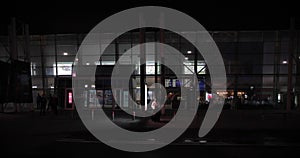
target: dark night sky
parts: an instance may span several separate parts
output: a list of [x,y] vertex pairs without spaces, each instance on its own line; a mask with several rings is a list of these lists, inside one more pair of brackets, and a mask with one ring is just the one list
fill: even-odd
[[30,33],[33,34],[70,33],[86,33],[102,20],[117,12],[134,7],[149,5],[163,6],[173,8],[186,13],[196,19],[208,30],[265,30],[288,29],[290,17],[296,17],[297,28],[299,28],[299,17],[296,13],[298,9],[295,1],[291,2],[285,1],[267,1],[251,0],[230,1],[222,0],[218,1],[214,0],[200,0],[196,1],[186,0],[177,1],[173,0],[126,0],[120,1],[114,0],[102,1],[93,1],[89,0],[79,1],[62,1],[53,0],[39,1],[30,1],[30,2],[18,0],[13,0],[5,2],[1,6],[0,16],[1,20],[0,24],[1,34],[6,34],[7,30],[7,26],[10,17],[17,17],[18,20],[30,24]]

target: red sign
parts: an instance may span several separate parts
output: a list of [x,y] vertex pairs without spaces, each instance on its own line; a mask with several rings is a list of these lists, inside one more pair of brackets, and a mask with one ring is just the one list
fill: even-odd
[[74,110],[73,95],[72,89],[68,88],[65,90],[65,104],[64,102],[65,106],[65,110]]
[[68,95],[68,103],[71,104],[72,104],[72,92],[69,92]]

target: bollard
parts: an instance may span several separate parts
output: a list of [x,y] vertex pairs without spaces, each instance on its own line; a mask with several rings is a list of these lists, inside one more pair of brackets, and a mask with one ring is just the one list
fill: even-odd
[[174,120],[176,120],[176,112],[174,110],[173,115]]
[[206,140],[200,140],[199,143],[204,144],[208,143],[207,142]]
[[112,120],[116,119],[115,118],[115,114],[113,110],[112,112]]
[[133,120],[135,120],[135,110],[133,113]]
[[94,109],[92,109],[92,120],[94,120]]

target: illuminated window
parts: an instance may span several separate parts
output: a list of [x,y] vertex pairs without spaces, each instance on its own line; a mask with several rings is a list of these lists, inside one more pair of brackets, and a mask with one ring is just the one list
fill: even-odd
[[184,66],[184,70],[183,68],[184,72],[182,73],[187,74],[193,74],[194,72],[194,65],[193,61],[189,60],[190,61],[185,61],[183,62]]
[[[72,62],[58,62],[57,65],[57,73],[58,73],[57,75],[72,75]],[[56,75],[56,68],[55,64],[53,64],[54,75]]]
[[206,69],[205,65],[206,65],[204,61],[198,61],[197,64],[197,68],[198,74],[206,74]]

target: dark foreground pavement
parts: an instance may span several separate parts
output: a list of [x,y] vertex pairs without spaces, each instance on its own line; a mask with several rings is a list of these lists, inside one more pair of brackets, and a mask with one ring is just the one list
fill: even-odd
[[[100,142],[89,133],[82,123],[78,116],[73,115],[69,112],[64,112],[56,116],[52,114],[48,114],[40,117],[38,112],[17,113],[6,114],[0,112],[0,146],[0,157],[11,157],[16,156],[21,157],[114,157],[118,156],[127,157],[154,157],[158,158],[163,157],[249,157],[299,157],[300,153],[300,114],[294,112],[287,115],[285,113],[269,111],[257,111],[253,110],[249,111],[236,111],[224,110],[218,122],[215,127],[206,137],[201,139],[197,138],[198,127],[201,121],[195,121],[185,133],[171,144],[163,148],[154,151],[142,153],[132,153],[120,151],[112,148]],[[154,127],[162,125],[170,118],[165,115],[160,123],[156,123],[149,120],[142,125],[149,130]],[[130,123],[131,119],[120,115],[114,120],[117,122]],[[205,113],[200,113],[199,118]],[[196,120],[202,120],[197,118]]]

